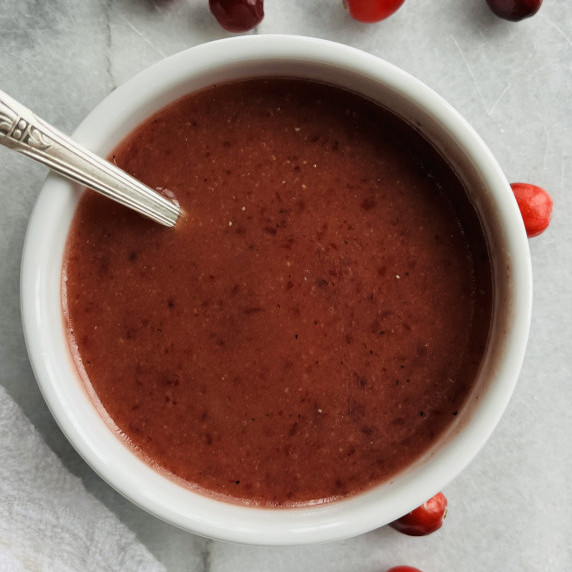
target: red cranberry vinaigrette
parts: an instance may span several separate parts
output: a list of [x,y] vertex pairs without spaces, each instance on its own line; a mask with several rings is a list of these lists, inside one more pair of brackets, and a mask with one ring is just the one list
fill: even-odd
[[208,88],[173,103],[139,126],[112,152],[115,163],[152,187],[170,189],[182,206],[184,216],[174,229],[165,229],[89,191],[83,194],[68,238],[63,278],[63,299],[70,344],[83,380],[119,436],[152,466],[204,494],[234,502],[270,507],[285,507],[337,500],[366,490],[391,477],[422,455],[454,420],[472,388],[487,341],[492,309],[491,263],[481,225],[459,178],[431,146],[400,120],[361,97],[330,86],[294,79],[256,79]]

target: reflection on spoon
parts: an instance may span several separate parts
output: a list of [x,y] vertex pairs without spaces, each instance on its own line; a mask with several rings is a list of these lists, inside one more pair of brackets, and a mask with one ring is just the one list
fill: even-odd
[[149,187],[138,181],[117,167],[81,146],[45,122],[28,109],[0,90],[0,143],[34,159],[55,171],[114,200],[167,227],[174,226],[180,214],[179,206]]

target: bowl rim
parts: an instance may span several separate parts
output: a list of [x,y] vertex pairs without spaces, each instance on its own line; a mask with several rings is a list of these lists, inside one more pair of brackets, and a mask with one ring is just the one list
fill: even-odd
[[[477,133],[441,96],[402,69],[364,51],[328,40],[290,35],[251,35],[232,37],[201,44],[166,58],[137,74],[105,98],[79,125],[72,137],[96,151],[109,150],[149,112],[183,95],[187,76],[228,73],[240,77],[241,65],[259,66],[261,73],[293,60],[311,70],[320,66],[382,84],[413,105],[422,107],[469,154],[490,190],[494,214],[504,225],[502,261],[510,261],[511,307],[505,326],[511,329],[498,353],[503,357],[496,364],[496,383],[486,391],[467,428],[459,432],[438,459],[425,459],[422,478],[408,471],[388,483],[383,492],[373,490],[339,502],[302,508],[271,510],[223,503],[183,489],[159,474],[132,453],[116,437],[96,411],[78,382],[62,343],[63,333],[53,332],[58,312],[53,308],[61,270],[53,269],[54,252],[62,253],[69,221],[77,202],[77,187],[53,174],[48,175],[33,210],[25,238],[21,272],[21,302],[24,333],[31,364],[45,401],[64,434],[87,463],[108,483],[135,504],[171,524],[209,538],[256,545],[293,545],[345,539],[378,528],[414,508],[441,489],[475,457],[499,422],[514,388],[526,349],[532,302],[532,275],[528,243],[518,208],[500,166]],[[77,388],[70,385],[70,372],[74,376]],[[129,106],[140,111],[136,115],[128,112]]]

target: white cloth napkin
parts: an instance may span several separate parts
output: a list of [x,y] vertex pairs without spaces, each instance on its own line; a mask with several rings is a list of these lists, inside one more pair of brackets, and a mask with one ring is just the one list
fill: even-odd
[[4,388],[0,387],[0,572],[41,571],[76,572],[83,571],[159,572],[165,569],[138,540],[133,532],[118,520],[116,516],[86,490],[80,480],[69,472],[45,442]]

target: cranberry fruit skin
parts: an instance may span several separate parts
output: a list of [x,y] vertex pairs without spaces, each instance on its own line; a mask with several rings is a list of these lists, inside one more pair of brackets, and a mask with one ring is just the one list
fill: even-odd
[[389,572],[423,572],[417,568],[409,566],[401,565],[399,566],[395,566],[386,571]]
[[389,524],[391,527],[400,532],[412,536],[424,536],[432,533],[441,528],[446,513],[447,503],[447,498],[440,492],[409,513]]
[[372,23],[380,21],[390,16],[399,9],[405,0],[344,0],[344,3],[353,19],[365,23]]
[[222,27],[229,32],[237,33],[249,31],[260,23],[264,16],[264,11],[263,0],[209,0],[209,7],[211,12]]
[[542,0],[486,0],[489,7],[498,17],[514,22],[519,21],[532,16],[538,12],[542,4]]
[[526,233],[529,238],[537,236],[546,230],[550,223],[553,205],[553,201],[549,193],[542,188],[532,184],[526,183],[512,183],[511,186],[524,222]]

